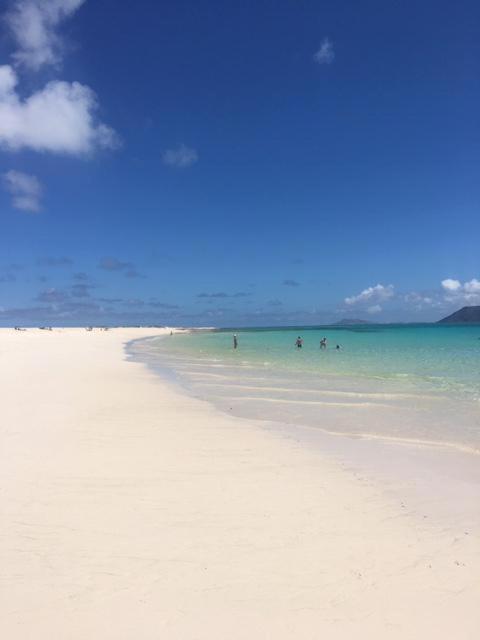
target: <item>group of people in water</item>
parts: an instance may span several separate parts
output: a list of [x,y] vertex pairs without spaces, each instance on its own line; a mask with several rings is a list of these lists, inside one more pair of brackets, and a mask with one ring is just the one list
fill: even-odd
[[[295,345],[297,349],[301,349],[303,346],[303,339],[299,335],[295,341]],[[327,349],[327,339],[328,338],[324,337],[320,340],[320,349]],[[341,350],[341,345],[337,344],[335,348],[337,350]]]
[[[303,338],[300,336],[298,336],[295,342],[295,345],[297,349],[303,348]],[[327,338],[323,337],[320,341],[320,349],[327,349]],[[236,349],[238,348],[238,339],[237,334],[233,334],[233,348]],[[341,350],[341,345],[337,344],[335,348],[337,350]]]

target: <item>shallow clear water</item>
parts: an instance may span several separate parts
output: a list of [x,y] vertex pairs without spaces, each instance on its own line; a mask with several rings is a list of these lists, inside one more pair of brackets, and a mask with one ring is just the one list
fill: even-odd
[[[177,379],[195,395],[213,402],[222,409],[239,415],[321,429],[334,433],[449,445],[472,450],[480,449],[480,326],[404,325],[313,328],[238,330],[238,349],[233,349],[233,331],[199,331],[136,343],[134,349],[137,356],[154,366],[173,371]],[[298,334],[304,339],[303,349],[294,348]],[[327,349],[321,351],[319,344],[322,337],[327,337]]]

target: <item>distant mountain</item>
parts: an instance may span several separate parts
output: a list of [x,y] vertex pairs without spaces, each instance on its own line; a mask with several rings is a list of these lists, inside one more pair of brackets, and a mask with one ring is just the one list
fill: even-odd
[[466,306],[446,317],[440,320],[439,323],[452,324],[480,324],[480,306]]
[[341,326],[356,325],[360,325],[371,324],[371,323],[365,320],[359,319],[353,319],[345,318],[333,324],[332,326]]

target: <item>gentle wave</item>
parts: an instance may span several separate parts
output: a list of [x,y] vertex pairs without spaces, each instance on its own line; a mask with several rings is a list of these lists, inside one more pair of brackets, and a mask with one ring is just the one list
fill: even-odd
[[[142,358],[153,366],[174,371],[176,379],[195,395],[210,401],[220,408],[241,416],[319,430],[332,435],[383,440],[413,445],[448,447],[471,453],[480,453],[480,415],[478,408],[480,369],[480,346],[473,333],[461,332],[457,345],[450,332],[449,349],[444,346],[437,350],[438,339],[424,333],[422,340],[430,343],[415,353],[411,348],[412,334],[399,329],[391,335],[362,336],[348,346],[351,352],[336,354],[332,351],[321,355],[305,350],[300,354],[289,347],[280,349],[280,341],[286,339],[280,330],[272,337],[266,332],[246,332],[240,335],[242,353],[234,353],[227,335],[219,333],[212,334],[181,335],[179,340],[167,339],[144,341],[139,349]],[[383,340],[382,349],[367,350],[378,338]],[[253,349],[246,343],[252,341]]]
[[[208,382],[196,383],[197,386],[207,387],[235,388],[249,390],[257,390],[279,392],[295,392],[309,394],[315,394],[359,398],[401,399],[429,400],[438,401],[444,400],[440,396],[403,393],[363,392],[357,392],[336,390],[318,389],[313,389],[271,386],[257,386],[240,384],[233,382],[228,383]],[[210,374],[201,374],[205,376]]]

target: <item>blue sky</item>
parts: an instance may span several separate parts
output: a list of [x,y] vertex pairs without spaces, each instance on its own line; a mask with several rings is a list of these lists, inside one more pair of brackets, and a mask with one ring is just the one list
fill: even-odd
[[384,322],[434,320],[465,304],[480,304],[480,178],[479,42],[480,6],[475,2],[312,1],[296,0],[135,2],[108,0],[14,0],[1,3],[0,76],[0,324],[162,323],[188,325],[314,324],[352,317]]

